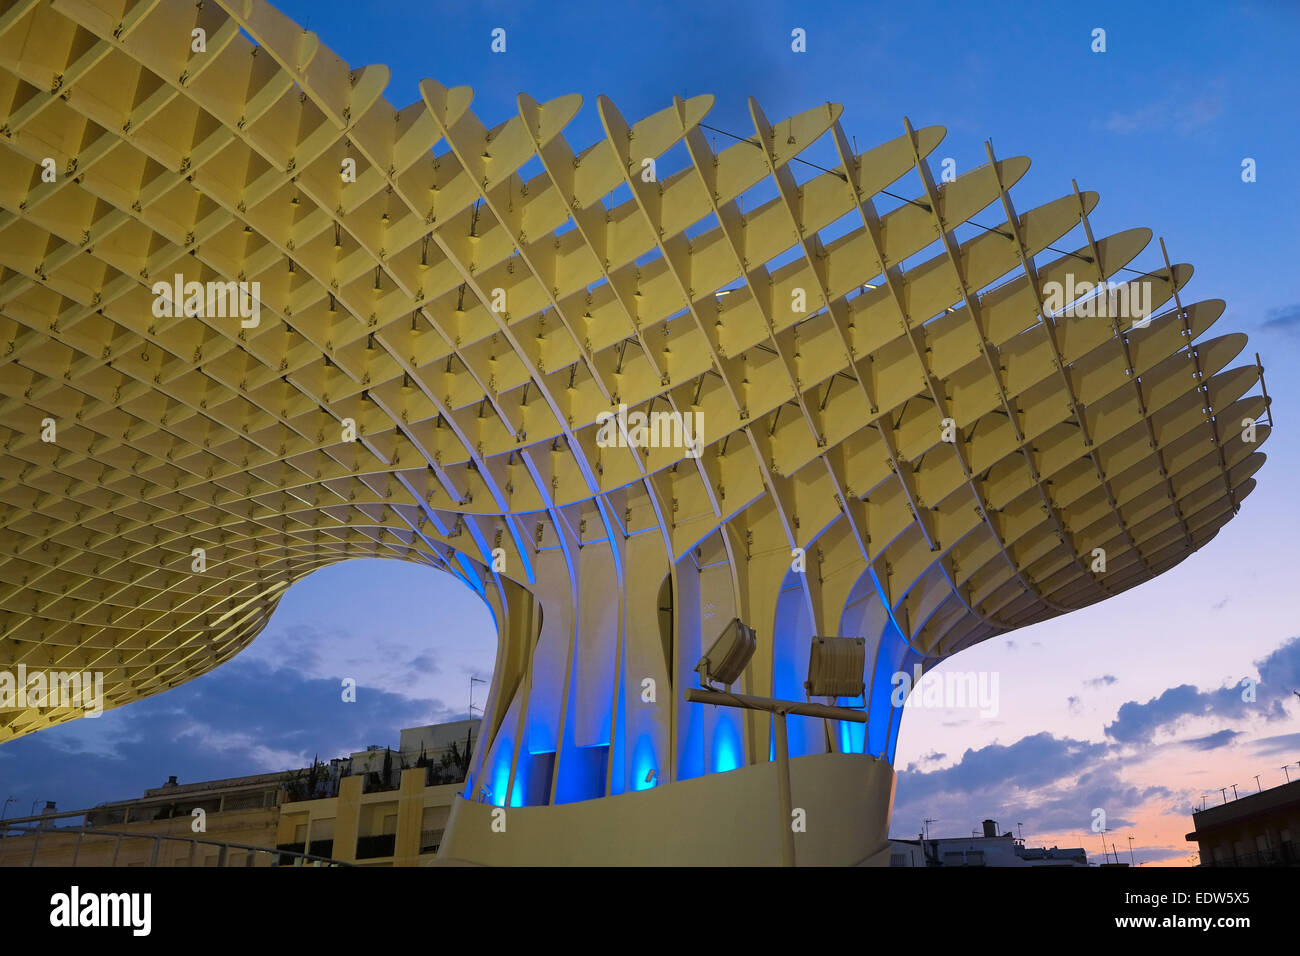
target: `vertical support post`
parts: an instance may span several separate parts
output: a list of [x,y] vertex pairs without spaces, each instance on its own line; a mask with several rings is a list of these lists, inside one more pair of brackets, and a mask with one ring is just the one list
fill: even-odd
[[151,858],[150,867],[155,869],[158,865],[161,845],[161,837],[154,837],[154,844]]
[[41,829],[38,827],[34,840],[32,854],[28,864],[29,867],[33,867],[35,863],[38,854],[38,850],[42,833]]
[[792,801],[786,716],[784,711],[778,710],[773,712],[775,732],[775,745],[781,816],[781,842],[782,866],[795,867],[795,847],[792,826]]
[[122,834],[119,833],[116,838],[111,866],[116,867],[118,864],[118,857],[122,840]]
[[219,851],[217,863],[217,868],[224,868],[226,865],[228,848],[227,844],[223,843],[219,846]]
[[71,865],[76,868],[80,849],[84,835],[84,830],[78,830],[77,837],[74,847],[74,852]]

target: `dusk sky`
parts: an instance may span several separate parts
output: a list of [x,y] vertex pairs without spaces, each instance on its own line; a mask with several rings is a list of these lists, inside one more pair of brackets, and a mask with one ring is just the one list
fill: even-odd
[[[1195,863],[1190,810],[1236,788],[1243,795],[1300,775],[1300,623],[1294,607],[1300,512],[1296,505],[1300,293],[1297,289],[1300,130],[1299,3],[1042,3],[549,3],[278,0],[277,5],[352,64],[385,63],[393,69],[387,98],[399,107],[417,99],[420,78],[475,88],[474,109],[490,126],[513,115],[520,90],[542,100],[578,91],[586,106],[564,134],[578,150],[602,136],[594,99],[606,93],[630,119],[663,109],[674,95],[715,94],[706,124],[752,136],[746,97],[753,94],[774,121],[828,100],[844,104],[843,125],[862,151],[903,133],[903,118],[949,131],[929,162],[952,158],[959,174],[985,162],[984,140],[991,137],[999,157],[1028,154],[1034,165],[1013,192],[1019,212],[1070,193],[1072,179],[1102,195],[1091,222],[1098,237],[1143,225],[1165,237],[1172,260],[1197,266],[1182,301],[1224,298],[1229,307],[1210,335],[1245,330],[1251,341],[1233,367],[1262,356],[1277,428],[1256,491],[1210,545],[1159,578],[1099,605],[985,642],[938,668],[998,674],[998,713],[908,706],[898,746],[893,836],[914,839],[928,817],[932,836],[965,836],[989,816],[1035,845],[1082,846],[1094,860],[1103,844],[1090,825],[1100,807],[1122,859],[1164,864]],[[14,796],[6,816],[26,815],[36,800],[72,809],[135,796],[175,774],[184,782],[282,769],[397,740],[399,729],[466,715],[472,677],[490,678],[496,645],[491,618],[475,594],[449,575],[391,561],[361,560],[321,570],[291,588],[263,635],[233,661],[194,682],[136,704],[0,746],[0,800]],[[357,704],[341,703],[340,682],[351,676],[361,685]],[[1154,240],[1132,267],[1153,270],[1162,263]],[[504,55],[488,49],[496,27],[508,31]],[[794,28],[807,31],[807,53],[789,48]],[[987,227],[1003,221],[993,206],[974,218]],[[1077,230],[1054,246],[1071,250],[1085,241]],[[1259,681],[1253,703],[1241,698],[1245,678]],[[1105,29],[1106,51],[1092,52],[1095,28]],[[1254,160],[1258,181],[1242,182],[1245,159]],[[833,165],[826,142],[807,154]],[[906,179],[892,189],[912,196],[919,186]]]

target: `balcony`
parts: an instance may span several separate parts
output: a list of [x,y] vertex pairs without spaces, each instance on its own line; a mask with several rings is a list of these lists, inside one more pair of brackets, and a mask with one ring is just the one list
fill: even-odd
[[1215,868],[1251,868],[1300,866],[1300,845],[1293,841],[1280,844],[1273,848],[1217,861],[1204,861],[1203,866]]
[[395,851],[395,834],[388,834],[358,837],[357,841],[356,860],[383,858],[393,856]]

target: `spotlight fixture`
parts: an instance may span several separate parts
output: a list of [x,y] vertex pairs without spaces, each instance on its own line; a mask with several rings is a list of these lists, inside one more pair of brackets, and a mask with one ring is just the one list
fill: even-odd
[[735,682],[748,664],[756,649],[756,633],[737,618],[732,620],[722,631],[694,669],[701,675],[702,686],[711,686],[714,681],[727,686]]
[[811,642],[807,681],[804,686],[809,697],[827,696],[832,697],[858,697],[865,693],[865,638],[814,637]]

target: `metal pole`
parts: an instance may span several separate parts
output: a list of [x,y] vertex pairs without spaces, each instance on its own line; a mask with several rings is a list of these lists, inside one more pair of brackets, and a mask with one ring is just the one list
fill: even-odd
[[119,864],[117,863],[122,839],[122,834],[119,834],[116,839],[115,843],[113,856],[111,866],[115,867]]
[[695,702],[738,707],[803,716],[807,716],[866,723],[868,717],[862,710],[806,702],[790,701],[692,688],[685,691],[685,699],[689,702]]
[[74,847],[74,852],[71,865],[76,868],[80,849],[85,833],[79,830],[77,834],[77,838]]
[[792,820],[793,815],[786,718],[785,712],[777,711],[773,715],[775,726],[775,744],[777,764],[778,784],[782,817],[781,824],[781,840],[782,866],[795,867],[795,847]]

